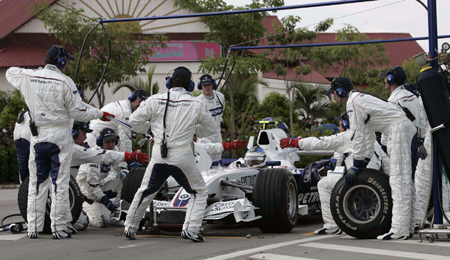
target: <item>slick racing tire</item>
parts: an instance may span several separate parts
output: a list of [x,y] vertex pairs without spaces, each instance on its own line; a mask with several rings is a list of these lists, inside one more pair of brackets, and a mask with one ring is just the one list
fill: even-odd
[[358,173],[356,185],[346,185],[345,178],[341,178],[336,184],[332,192],[330,204],[333,218],[336,223],[345,233],[356,238],[363,239],[371,239],[375,238],[379,235],[387,233],[391,229],[392,209],[393,205],[391,191],[389,184],[389,176],[379,171],[372,169],[363,169]]
[[127,175],[123,182],[123,184],[121,194],[121,198],[131,204],[133,200],[135,194],[140,187],[144,176],[145,175],[146,167],[138,167],[138,168],[131,170]]
[[[70,175],[69,186],[69,194],[70,206],[72,217],[72,224],[76,223],[81,213],[83,200],[81,191],[74,177]],[[27,214],[28,192],[29,178],[27,177],[21,184],[19,188],[18,197],[18,204],[20,212],[25,221],[27,221]],[[51,222],[50,215],[51,197],[49,191],[49,196],[47,200],[46,207],[44,225],[43,233],[51,234]]]
[[265,169],[258,173],[253,189],[253,202],[254,206],[258,207],[257,214],[263,217],[258,222],[258,227],[262,232],[271,233],[286,233],[291,231],[295,225],[298,217],[298,192],[295,179],[289,170],[281,168],[277,168],[275,169]]

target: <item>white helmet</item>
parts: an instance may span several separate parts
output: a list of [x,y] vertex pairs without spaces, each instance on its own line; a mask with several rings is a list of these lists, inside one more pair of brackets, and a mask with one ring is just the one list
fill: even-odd
[[244,158],[245,163],[247,166],[256,167],[260,167],[265,166],[267,157],[266,153],[263,149],[256,146],[247,151],[247,152]]

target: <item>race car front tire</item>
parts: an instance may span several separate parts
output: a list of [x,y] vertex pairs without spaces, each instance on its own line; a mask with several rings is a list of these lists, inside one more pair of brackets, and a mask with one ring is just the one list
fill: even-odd
[[358,173],[356,185],[346,185],[345,178],[341,178],[336,184],[332,192],[330,204],[333,218],[336,223],[345,233],[356,238],[363,239],[371,239],[375,238],[379,235],[389,232],[391,225],[393,201],[392,200],[391,189],[389,185],[389,176],[379,171],[372,169],[363,169]]
[[286,233],[291,231],[295,226],[298,216],[298,192],[295,179],[289,170],[281,168],[269,169],[264,169],[258,174],[253,187],[253,205],[259,208],[256,212],[258,215],[262,216],[258,223],[258,227],[262,232],[271,233]]
[[[81,191],[74,177],[70,175],[69,186],[69,193],[70,207],[72,215],[72,224],[76,223],[81,213],[83,200]],[[24,179],[19,188],[18,197],[18,202],[19,210],[24,220],[27,221],[27,214],[28,192],[29,179],[28,177]],[[51,234],[51,228],[50,211],[51,199],[50,193],[46,205],[46,211],[45,216],[43,233]]]

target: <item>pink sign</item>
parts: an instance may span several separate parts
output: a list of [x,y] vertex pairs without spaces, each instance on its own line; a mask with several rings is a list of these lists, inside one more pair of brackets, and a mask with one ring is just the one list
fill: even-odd
[[148,58],[149,61],[196,61],[208,58],[217,57],[221,57],[221,49],[219,44],[215,43],[204,42],[188,41],[173,41],[169,42],[166,42],[167,47],[163,49],[157,47],[151,49],[155,52],[150,56]]

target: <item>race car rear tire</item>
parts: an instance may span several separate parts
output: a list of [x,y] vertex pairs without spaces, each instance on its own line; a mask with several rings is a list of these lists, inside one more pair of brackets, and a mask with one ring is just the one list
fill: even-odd
[[274,169],[263,169],[257,176],[253,189],[253,204],[260,209],[255,212],[263,218],[258,221],[258,227],[262,232],[271,233],[286,233],[291,231],[295,225],[298,217],[298,192],[295,179],[289,170],[281,168]]
[[341,178],[336,184],[332,192],[330,204],[333,218],[336,223],[345,233],[356,238],[363,239],[371,239],[375,238],[379,235],[387,233],[391,229],[392,209],[393,205],[391,191],[389,184],[389,176],[379,171],[372,169],[363,169],[358,173],[356,185],[346,185],[345,178]]
[[135,194],[140,187],[144,176],[145,175],[146,167],[139,167],[130,171],[127,175],[123,182],[123,184],[121,194],[121,198],[131,204],[133,200]]
[[[83,200],[81,191],[74,177],[70,175],[69,186],[69,193],[70,207],[72,215],[72,224],[76,223],[81,213]],[[20,212],[25,221],[27,221],[27,214],[28,192],[29,179],[28,177],[24,179],[19,188],[18,197],[18,204]],[[50,211],[51,199],[50,193],[46,205],[46,211],[45,216],[43,233],[51,233],[51,226]]]

